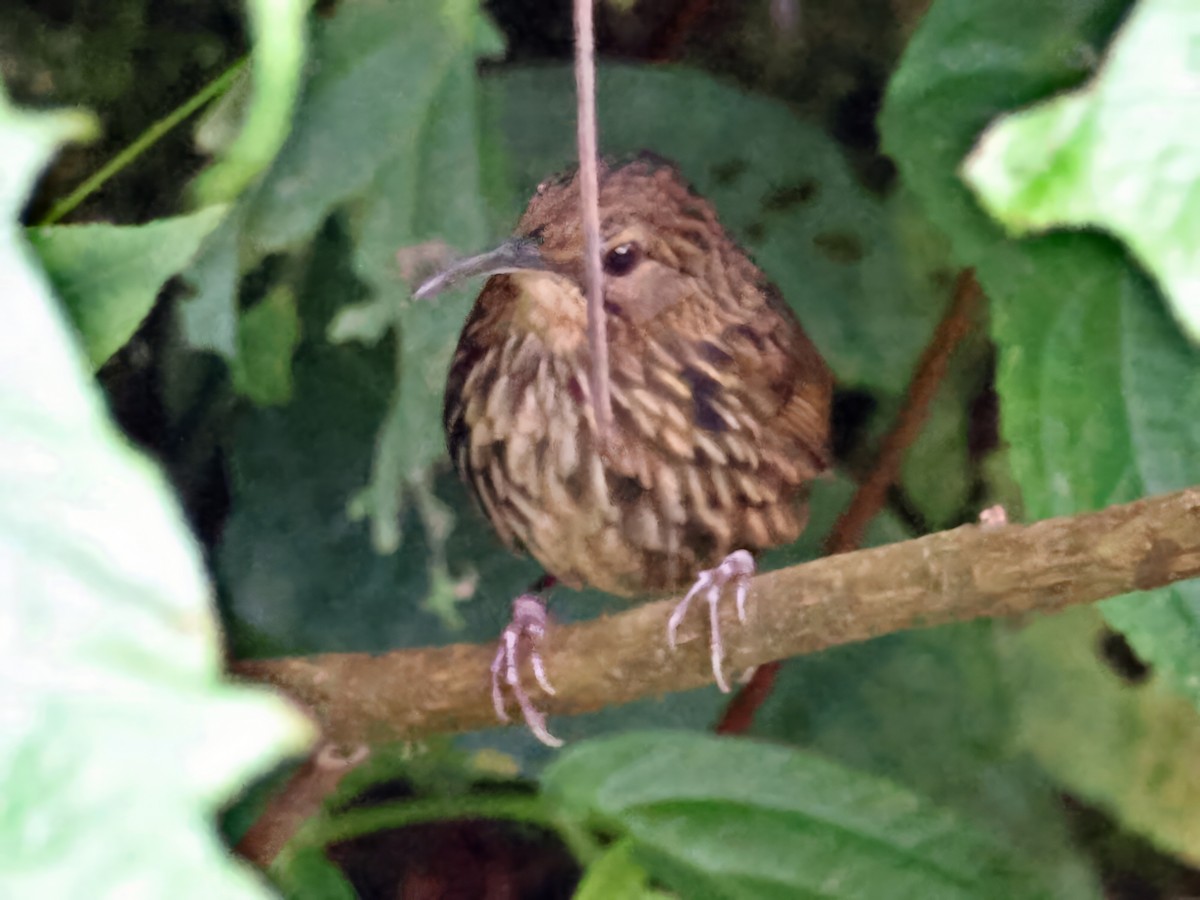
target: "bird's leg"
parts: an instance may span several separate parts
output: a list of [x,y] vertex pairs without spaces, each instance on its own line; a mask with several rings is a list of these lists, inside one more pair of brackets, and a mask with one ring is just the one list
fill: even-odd
[[746,603],[750,581],[757,569],[752,555],[747,550],[739,550],[727,556],[717,567],[700,572],[697,579],[682,601],[678,603],[668,622],[668,640],[670,648],[675,650],[677,630],[688,610],[693,597],[702,593],[709,606],[710,618],[710,643],[712,667],[716,682],[722,692],[728,693],[730,689],[722,671],[723,645],[720,632],[719,613],[719,603],[725,588],[732,582],[736,592],[736,609],[739,622],[744,623],[746,618]]
[[[554,747],[562,746],[562,741],[547,731],[545,714],[539,710],[521,683],[520,670],[523,661],[528,659],[535,678],[543,691],[552,696],[555,692],[547,676],[540,645],[546,633],[548,614],[543,599],[535,593],[524,593],[513,601],[511,622],[502,631],[491,669],[492,696],[497,715],[501,721],[508,722],[502,686],[506,684],[520,708],[525,723],[536,737],[545,744]],[[554,576],[547,576],[532,587],[534,591],[545,590],[554,584]]]

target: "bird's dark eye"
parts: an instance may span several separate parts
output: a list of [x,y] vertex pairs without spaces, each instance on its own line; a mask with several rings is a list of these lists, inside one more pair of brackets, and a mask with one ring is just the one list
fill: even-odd
[[603,257],[603,268],[606,274],[616,277],[627,275],[638,265],[642,257],[641,249],[636,243],[628,242],[616,246]]

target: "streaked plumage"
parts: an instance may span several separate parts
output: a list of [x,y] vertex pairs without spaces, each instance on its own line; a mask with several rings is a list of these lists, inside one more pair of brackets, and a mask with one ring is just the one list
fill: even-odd
[[600,452],[588,392],[588,356],[578,184],[570,175],[544,183],[529,203],[515,234],[535,241],[549,271],[525,270],[491,276],[465,324],[447,380],[444,420],[451,458],[502,539],[515,550],[528,552],[561,581],[628,596],[677,591],[738,548],[754,551],[793,541],[804,527],[804,485],[826,468],[831,378],[823,361],[774,287],[724,232],[711,205],[691,191],[673,168],[656,159],[642,158],[601,173],[601,226],[609,273],[605,278],[614,422],[609,447]]

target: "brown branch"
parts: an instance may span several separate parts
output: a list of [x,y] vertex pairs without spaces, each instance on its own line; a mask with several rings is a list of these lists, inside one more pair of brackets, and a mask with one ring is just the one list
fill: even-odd
[[588,340],[591,359],[589,374],[590,397],[595,416],[597,434],[603,441],[608,435],[612,418],[606,321],[603,297],[603,278],[598,191],[598,144],[596,120],[593,0],[574,0],[575,72],[577,98],[577,133],[581,211],[585,241]]
[[234,848],[234,852],[259,868],[266,870],[303,824],[319,812],[326,799],[335,791],[345,776],[369,757],[369,749],[361,745],[347,754],[331,744],[325,743],[318,747],[277,794],[272,797],[262,812]]
[[[833,527],[824,547],[826,556],[853,551],[860,546],[867,527],[886,504],[888,490],[898,481],[907,450],[918,437],[927,419],[930,407],[943,380],[954,351],[972,328],[973,314],[979,295],[979,287],[972,270],[964,270],[957,278],[951,302],[918,360],[903,404],[891,429],[884,439],[875,465]],[[771,661],[759,667],[750,680],[729,703],[714,730],[723,734],[740,734],[748,731],[758,711],[771,693],[781,665],[779,661]]]
[[[749,622],[739,627],[731,604],[722,610],[729,668],[743,668],[908,629],[971,619],[1049,611],[1200,576],[1200,487],[1073,517],[997,527],[966,526],[891,545],[834,556],[758,576],[751,586]],[[494,643],[414,649],[381,655],[347,654],[242,662],[234,670],[244,678],[274,684],[311,709],[324,726],[326,739],[348,743],[417,738],[436,733],[473,730],[495,725],[488,678]],[[617,615],[551,630],[545,654],[558,694],[540,701],[551,714],[575,714],[712,682],[705,617],[699,613],[685,623],[678,652],[666,648],[665,629],[674,599],[637,606]]]

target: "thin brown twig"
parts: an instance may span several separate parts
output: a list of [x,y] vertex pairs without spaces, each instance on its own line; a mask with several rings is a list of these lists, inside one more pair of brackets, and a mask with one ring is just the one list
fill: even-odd
[[[882,443],[875,465],[835,524],[824,546],[826,556],[844,553],[859,548],[868,525],[885,506],[889,489],[898,480],[906,452],[920,434],[954,351],[972,328],[973,314],[979,295],[979,287],[972,271],[964,270],[958,277],[950,303],[916,365],[904,402],[890,431]],[[742,734],[749,730],[758,711],[771,694],[782,662],[776,660],[760,666],[748,682],[729,703],[714,730],[723,734]]]
[[602,440],[608,435],[612,418],[606,321],[603,300],[603,273],[601,257],[598,174],[598,145],[596,120],[593,0],[574,0],[575,51],[575,74],[577,93],[577,129],[581,207],[585,241],[588,334],[591,363],[589,383],[598,436]]
[[303,824],[318,813],[326,800],[337,788],[346,775],[369,757],[369,749],[362,744],[346,754],[332,744],[325,743],[318,747],[310,757],[293,775],[280,791],[271,798],[262,812],[234,847],[234,852],[260,869],[266,870]]
[[[1059,609],[1200,576],[1200,487],[1032,525],[967,526],[885,546],[846,553],[759,575],[751,584],[749,621],[739,626],[732,605],[720,611],[728,669],[735,670],[904,630],[984,617],[1009,617]],[[488,673],[496,645],[491,642],[404,650],[381,655],[355,653],[241,662],[232,667],[240,677],[275,685],[313,712],[329,741],[373,743],[496,726]],[[713,683],[705,616],[698,615],[684,622],[677,651],[669,651],[663,636],[676,599],[635,606],[620,614],[555,628],[543,654],[557,692],[538,701],[550,714],[575,714]]]

